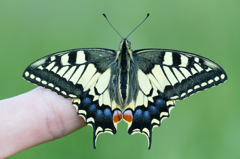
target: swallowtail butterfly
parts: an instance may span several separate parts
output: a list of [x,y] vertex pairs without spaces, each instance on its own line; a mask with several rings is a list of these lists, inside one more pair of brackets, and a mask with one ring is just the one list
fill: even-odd
[[[72,99],[72,104],[76,109],[78,115],[84,118],[86,124],[91,125],[93,129],[93,144],[96,149],[96,141],[98,136],[102,133],[107,133],[116,134],[117,130],[117,125],[122,119],[128,123],[128,133],[131,135],[137,133],[141,133],[147,136],[149,150],[151,146],[152,131],[154,127],[158,127],[165,118],[169,117],[170,111],[175,105],[175,101],[184,99],[195,93],[217,85],[227,80],[227,76],[223,69],[216,63],[204,57],[194,54],[182,51],[163,49],[152,49],[132,50],[130,41],[123,37],[118,50],[114,50],[99,48],[73,49],[59,52],[40,58],[27,67],[23,74],[23,78],[39,86],[49,89],[65,98]],[[145,21],[149,14],[147,16],[134,30]],[[108,22],[112,26],[105,15]]]

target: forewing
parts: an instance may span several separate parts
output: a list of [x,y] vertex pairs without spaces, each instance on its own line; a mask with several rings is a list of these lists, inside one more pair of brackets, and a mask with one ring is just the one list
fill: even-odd
[[56,53],[43,57],[34,62],[30,65],[26,69],[23,74],[23,78],[30,82],[43,87],[49,89],[66,98],[76,98],[82,95],[85,91],[89,89],[94,82],[100,77],[102,73],[106,71],[115,57],[115,51],[111,50],[101,49],[75,49],[73,50],[69,50]]
[[[109,83],[111,76],[111,71],[110,67],[115,58],[115,51],[104,49],[77,49],[73,50],[69,50],[46,56],[32,63],[23,73],[23,78],[33,83],[51,90],[64,97],[72,99],[72,105],[76,108],[78,116],[82,116],[87,124],[93,126],[93,137],[94,149],[96,146],[96,141],[99,134],[106,132],[113,134],[116,134],[116,123],[113,122],[113,114],[116,113],[116,102],[110,98],[109,91]],[[117,109],[117,113],[121,115],[121,111]]]
[[198,55],[190,53],[179,51],[173,50],[148,49],[144,50],[138,50],[133,53],[134,58],[137,62],[139,68],[144,72],[159,91],[163,94],[165,98],[175,100],[181,100],[199,91],[202,91],[213,86],[215,86],[227,80],[227,76],[225,72],[219,65],[212,61],[208,59]]

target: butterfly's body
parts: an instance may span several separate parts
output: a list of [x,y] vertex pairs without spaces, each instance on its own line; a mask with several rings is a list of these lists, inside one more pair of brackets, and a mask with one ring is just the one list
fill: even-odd
[[227,76],[223,69],[216,63],[208,59],[198,55],[176,50],[160,49],[152,49],[132,50],[130,42],[124,38],[120,43],[118,50],[102,49],[96,48],[68,50],[56,53],[43,57],[29,65],[23,74],[23,78],[33,83],[51,90],[66,98],[72,99],[72,104],[76,109],[78,115],[83,117],[87,125],[93,126],[94,149],[95,147],[97,138],[99,134],[107,132],[113,134],[117,132],[117,125],[122,119],[128,123],[128,134],[141,133],[147,136],[149,150],[151,145],[152,129],[160,125],[163,119],[169,117],[170,111],[175,105],[175,100],[181,100],[195,93],[219,84],[227,80]]
[[[130,74],[134,74],[132,71],[134,70],[130,68],[135,66],[132,55],[132,50],[131,50],[129,41],[125,40],[123,40],[120,42],[120,46],[119,48],[116,52],[116,59],[112,65],[112,70],[111,68],[113,82],[115,80],[116,83],[112,86],[110,84],[110,88],[116,85],[117,87],[117,89],[112,88],[111,90],[115,91],[117,92],[114,92],[116,98],[115,99],[117,103],[121,108],[123,110],[124,110],[131,100],[132,96],[135,91],[131,91],[129,85],[131,82],[129,81],[134,81],[137,79],[131,79],[135,77],[136,78],[135,76],[130,76]],[[134,87],[133,87],[133,88],[137,89]],[[116,76],[116,80],[115,78]]]

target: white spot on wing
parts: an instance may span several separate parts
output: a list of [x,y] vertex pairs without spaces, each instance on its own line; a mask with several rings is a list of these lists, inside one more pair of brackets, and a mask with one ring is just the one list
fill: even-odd
[[37,76],[35,80],[39,82],[42,80],[38,77]]
[[154,86],[160,90],[160,92],[164,92],[163,88],[162,87],[155,78],[152,74],[149,74],[147,75],[150,80]]
[[220,79],[224,79],[225,77],[225,75],[223,73],[220,77],[222,78]]
[[69,54],[66,54],[61,57],[61,61],[62,65],[69,65],[68,60],[69,62]]
[[144,94],[148,95],[149,94],[152,87],[150,83],[149,79],[139,68],[138,73],[139,85]]
[[160,66],[159,65],[155,65],[155,66],[152,70],[152,72],[158,82],[162,89],[159,89],[159,87],[157,87],[158,85],[155,86],[160,90],[164,90],[166,86],[171,85],[164,74]]
[[47,85],[47,83],[44,79],[42,82],[42,84]]
[[110,75],[110,69],[107,69],[99,78],[95,86],[96,87],[98,92],[101,94],[107,87],[109,83],[111,73]]
[[143,130],[141,131],[145,132],[145,134],[148,138],[150,133],[149,130],[147,128],[143,128]]
[[206,70],[206,72],[208,72],[212,70],[209,66]]
[[173,71],[175,74],[175,75],[180,83],[183,82],[181,81],[185,79],[181,73],[175,68],[173,66]]
[[194,60],[195,62],[199,63],[199,58],[195,57]]
[[166,75],[170,81],[170,82],[173,86],[177,83],[178,83],[177,79],[175,77],[172,72],[169,68],[170,67],[164,66],[163,65],[164,70],[166,74]]
[[50,71],[53,67],[55,64],[55,62],[53,62],[49,64],[46,68],[46,69]]
[[200,85],[203,87],[207,85],[207,84],[208,83],[204,82]]
[[79,114],[83,114],[86,115],[87,114],[85,110],[79,110],[78,112]]
[[178,96],[175,96],[171,97],[171,99],[175,99],[180,98]]
[[166,103],[167,106],[174,106],[175,104],[176,103],[172,100],[168,100]]
[[168,65],[172,65],[173,63],[173,61],[172,52],[165,52],[163,64]]
[[61,91],[62,94],[66,95],[68,94],[64,91]]
[[55,66],[51,71],[55,73],[58,71],[58,66]]
[[[89,123],[89,122],[93,122],[94,124],[95,121],[93,117],[89,117],[86,122]],[[90,123],[90,125],[91,125],[91,124]]]
[[76,84],[79,79],[81,75],[83,70],[84,70],[84,65],[81,65],[75,72],[72,76],[70,80],[71,82],[72,80],[73,84]]
[[89,89],[97,80],[100,76],[101,74],[97,72],[85,86],[83,86],[84,90],[85,91]]
[[92,64],[87,65],[89,66],[85,66],[87,67],[84,73],[81,77],[79,81],[78,82],[78,83],[83,85],[83,86],[87,85],[87,84],[93,76],[95,74],[96,70],[95,66]]
[[53,88],[55,86],[51,83],[50,83],[47,85]]
[[168,112],[164,112],[164,111],[160,113],[160,118],[163,116],[168,116]]
[[214,79],[216,81],[218,81],[220,79],[217,75]]
[[193,75],[199,73],[193,68],[191,68],[191,71]]
[[208,82],[208,84],[210,84],[214,82],[211,78]]
[[60,91],[60,88],[59,87],[55,87],[56,90],[59,91]]
[[199,65],[195,63],[194,65],[195,67],[198,71],[199,72],[203,71],[203,70]]
[[66,72],[69,67],[70,66],[67,66],[63,67],[56,73],[62,77],[65,72]]
[[80,104],[81,100],[80,102],[80,99],[73,99],[73,103],[77,103]]
[[34,79],[35,77],[32,73],[30,76],[31,79]]
[[68,81],[73,74],[74,70],[75,72],[76,66],[74,66],[70,68],[67,73],[64,74],[66,75],[62,76]]
[[195,85],[194,88],[195,89],[197,89],[201,87],[199,85]]
[[181,60],[181,64],[178,66],[182,67],[186,67],[188,64],[188,58],[186,56],[182,55],[180,55],[181,57],[180,56]]
[[69,97],[76,98],[78,96],[71,94],[69,94]]
[[191,76],[191,75],[187,69],[183,68],[179,68],[181,72],[182,72],[186,79],[187,78]]
[[182,92],[181,97],[183,97],[187,94],[185,93],[183,93]]
[[45,69],[41,66],[39,66],[38,69],[42,70]]
[[95,134],[96,136],[99,132],[103,131],[102,127],[98,126],[96,130]]
[[53,61],[57,58],[54,56],[53,56],[51,57],[51,61]]
[[170,106],[168,109],[169,113],[170,115],[170,113],[174,107],[175,106]]
[[26,78],[27,77],[29,76],[29,72],[27,70],[25,73]]
[[153,118],[151,122],[151,125],[154,123],[159,125],[160,124],[159,120],[158,120],[154,118]]
[[78,51],[76,57],[76,64],[81,64],[86,62],[85,57],[84,51]]

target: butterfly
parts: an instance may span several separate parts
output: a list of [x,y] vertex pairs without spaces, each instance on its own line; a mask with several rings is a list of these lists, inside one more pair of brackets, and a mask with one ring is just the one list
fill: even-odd
[[[76,109],[78,115],[84,118],[86,124],[92,126],[93,130],[93,140],[94,150],[96,147],[96,141],[98,136],[103,133],[117,134],[117,124],[123,119],[128,125],[128,133],[131,135],[137,133],[144,134],[148,140],[148,147],[150,150],[152,138],[152,131],[154,127],[159,127],[164,119],[169,117],[171,109],[175,107],[175,101],[184,99],[195,93],[217,85],[226,81],[227,76],[224,70],[216,63],[204,57],[190,53],[181,51],[165,49],[152,49],[132,50],[130,41],[123,37],[118,49],[114,50],[99,48],[95,48],[75,49],[58,52],[41,58],[29,65],[23,73],[23,78],[32,83],[51,90],[61,96],[72,100],[72,104]],[[147,16],[133,31],[141,24],[145,21],[149,14]],[[104,15],[112,27],[105,14]]]

